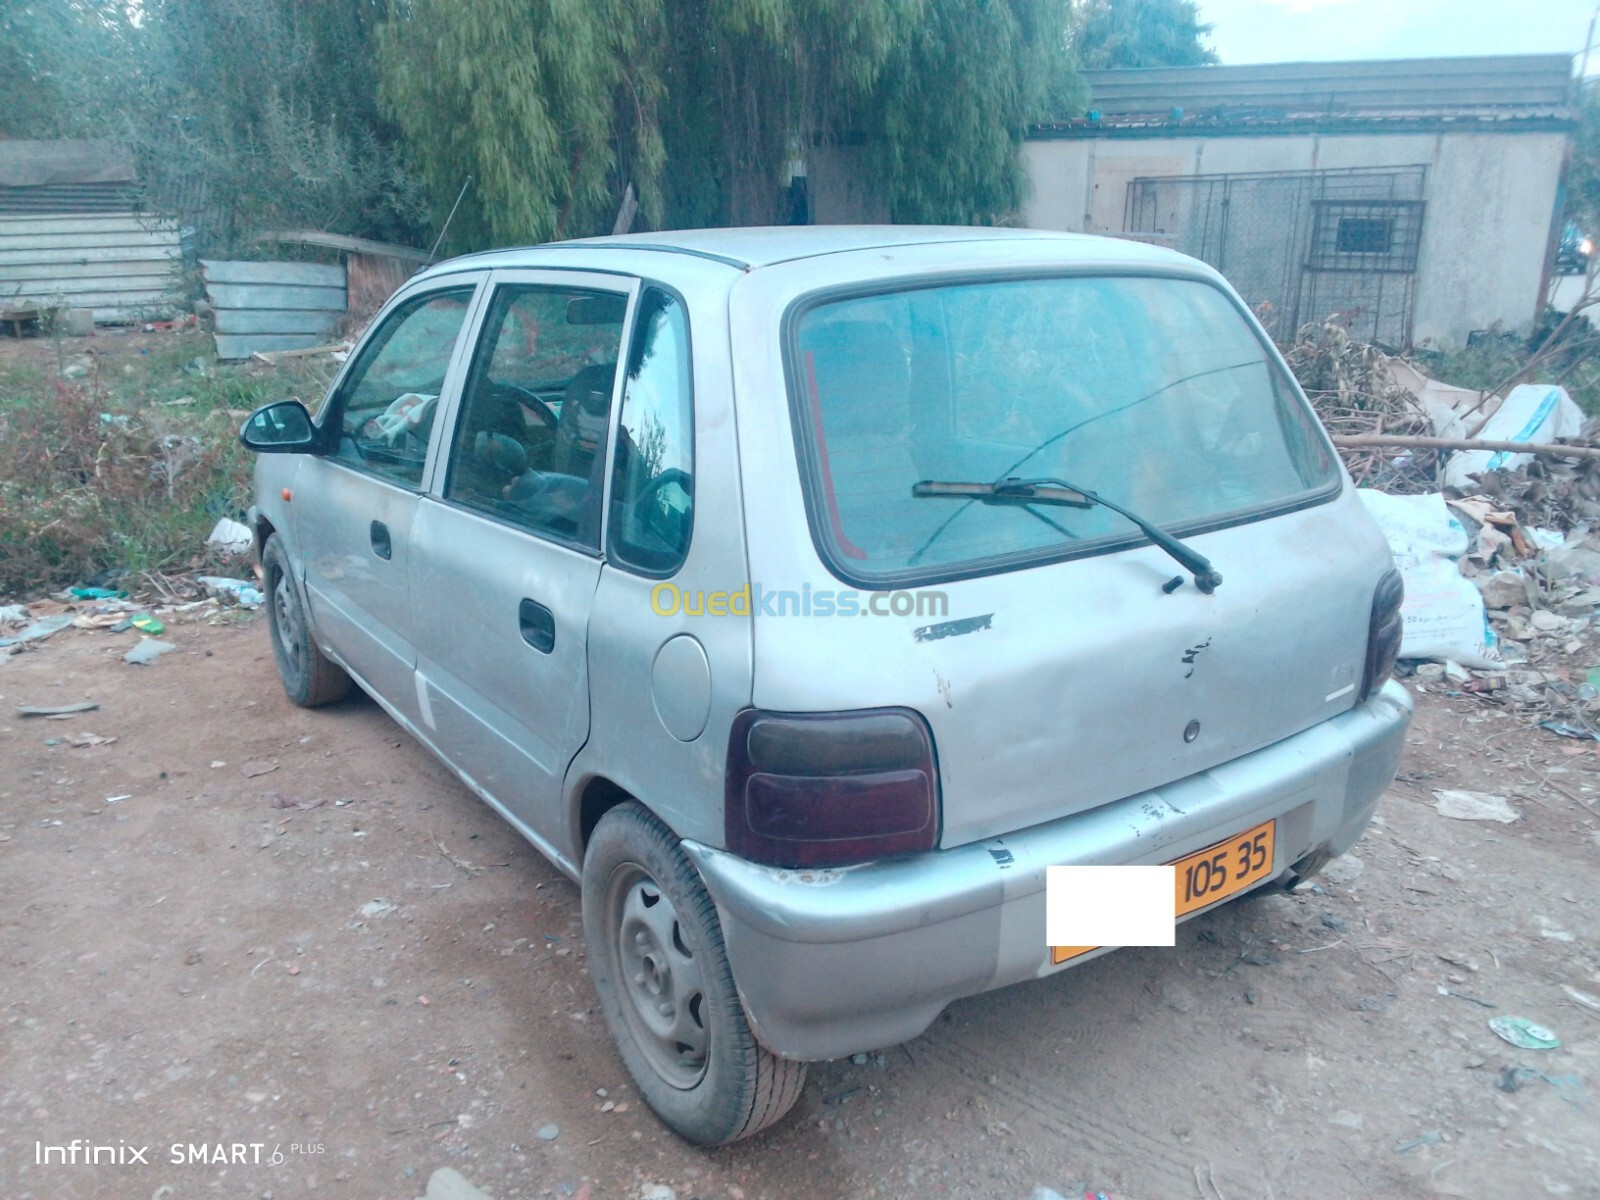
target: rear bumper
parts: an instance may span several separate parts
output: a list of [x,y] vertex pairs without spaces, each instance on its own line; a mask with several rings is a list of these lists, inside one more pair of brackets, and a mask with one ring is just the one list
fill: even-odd
[[1015,834],[902,860],[837,870],[794,871],[760,866],[693,841],[683,842],[716,902],[735,978],[756,1034],[770,1050],[789,1059],[826,1059],[900,1043],[921,1034],[954,999],[1065,969],[1050,965],[1045,937],[1045,868],[1052,865],[1156,864],[1169,862],[1268,819],[1276,819],[1276,875],[1308,857],[1340,854],[1358,838],[1397,768],[1413,706],[1404,688],[1391,681],[1369,702],[1274,745],[1172,784]]

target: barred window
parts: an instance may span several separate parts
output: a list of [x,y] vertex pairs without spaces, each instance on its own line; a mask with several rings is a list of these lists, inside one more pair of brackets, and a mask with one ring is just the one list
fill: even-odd
[[1320,271],[1399,272],[1408,273],[1416,271],[1424,204],[1419,201],[1338,201],[1315,201],[1315,214],[1308,267]]

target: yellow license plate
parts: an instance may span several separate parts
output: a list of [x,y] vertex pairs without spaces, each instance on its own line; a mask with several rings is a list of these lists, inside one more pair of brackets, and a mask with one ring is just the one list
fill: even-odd
[[[1232,895],[1272,875],[1274,860],[1275,821],[1268,821],[1175,862],[1175,916],[1179,917]],[[1057,964],[1099,948],[1094,946],[1051,947],[1051,962]]]

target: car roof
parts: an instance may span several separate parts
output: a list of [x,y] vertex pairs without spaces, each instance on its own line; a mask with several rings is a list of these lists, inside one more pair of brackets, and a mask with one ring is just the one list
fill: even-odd
[[678,255],[717,262],[741,271],[834,254],[917,246],[962,245],[969,247],[984,243],[1049,243],[1053,260],[1077,250],[1084,259],[1140,264],[1188,261],[1173,251],[1132,240],[1046,230],[959,226],[840,225],[706,228],[608,236],[481,252],[439,264],[427,273],[466,268],[509,268],[545,265],[568,252],[613,252]]

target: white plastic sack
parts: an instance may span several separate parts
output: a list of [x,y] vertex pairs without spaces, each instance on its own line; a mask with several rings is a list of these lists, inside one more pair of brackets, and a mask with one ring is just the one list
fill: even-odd
[[[1562,387],[1546,384],[1518,386],[1511,391],[1494,414],[1475,435],[1478,440],[1541,443],[1579,436],[1585,416]],[[1530,455],[1504,451],[1457,451],[1452,454],[1444,467],[1443,480],[1447,486],[1469,490],[1474,487],[1471,475],[1499,469],[1513,469],[1530,459]]]
[[1496,637],[1488,623],[1481,593],[1459,570],[1456,560],[1469,549],[1467,531],[1446,508],[1442,495],[1396,496],[1363,488],[1357,492],[1386,536],[1406,589],[1402,612],[1401,658],[1454,661],[1470,668],[1489,669],[1503,665]]
[[229,518],[221,518],[216,524],[206,540],[208,545],[218,546],[234,554],[246,554],[252,549],[253,539],[250,527]]

